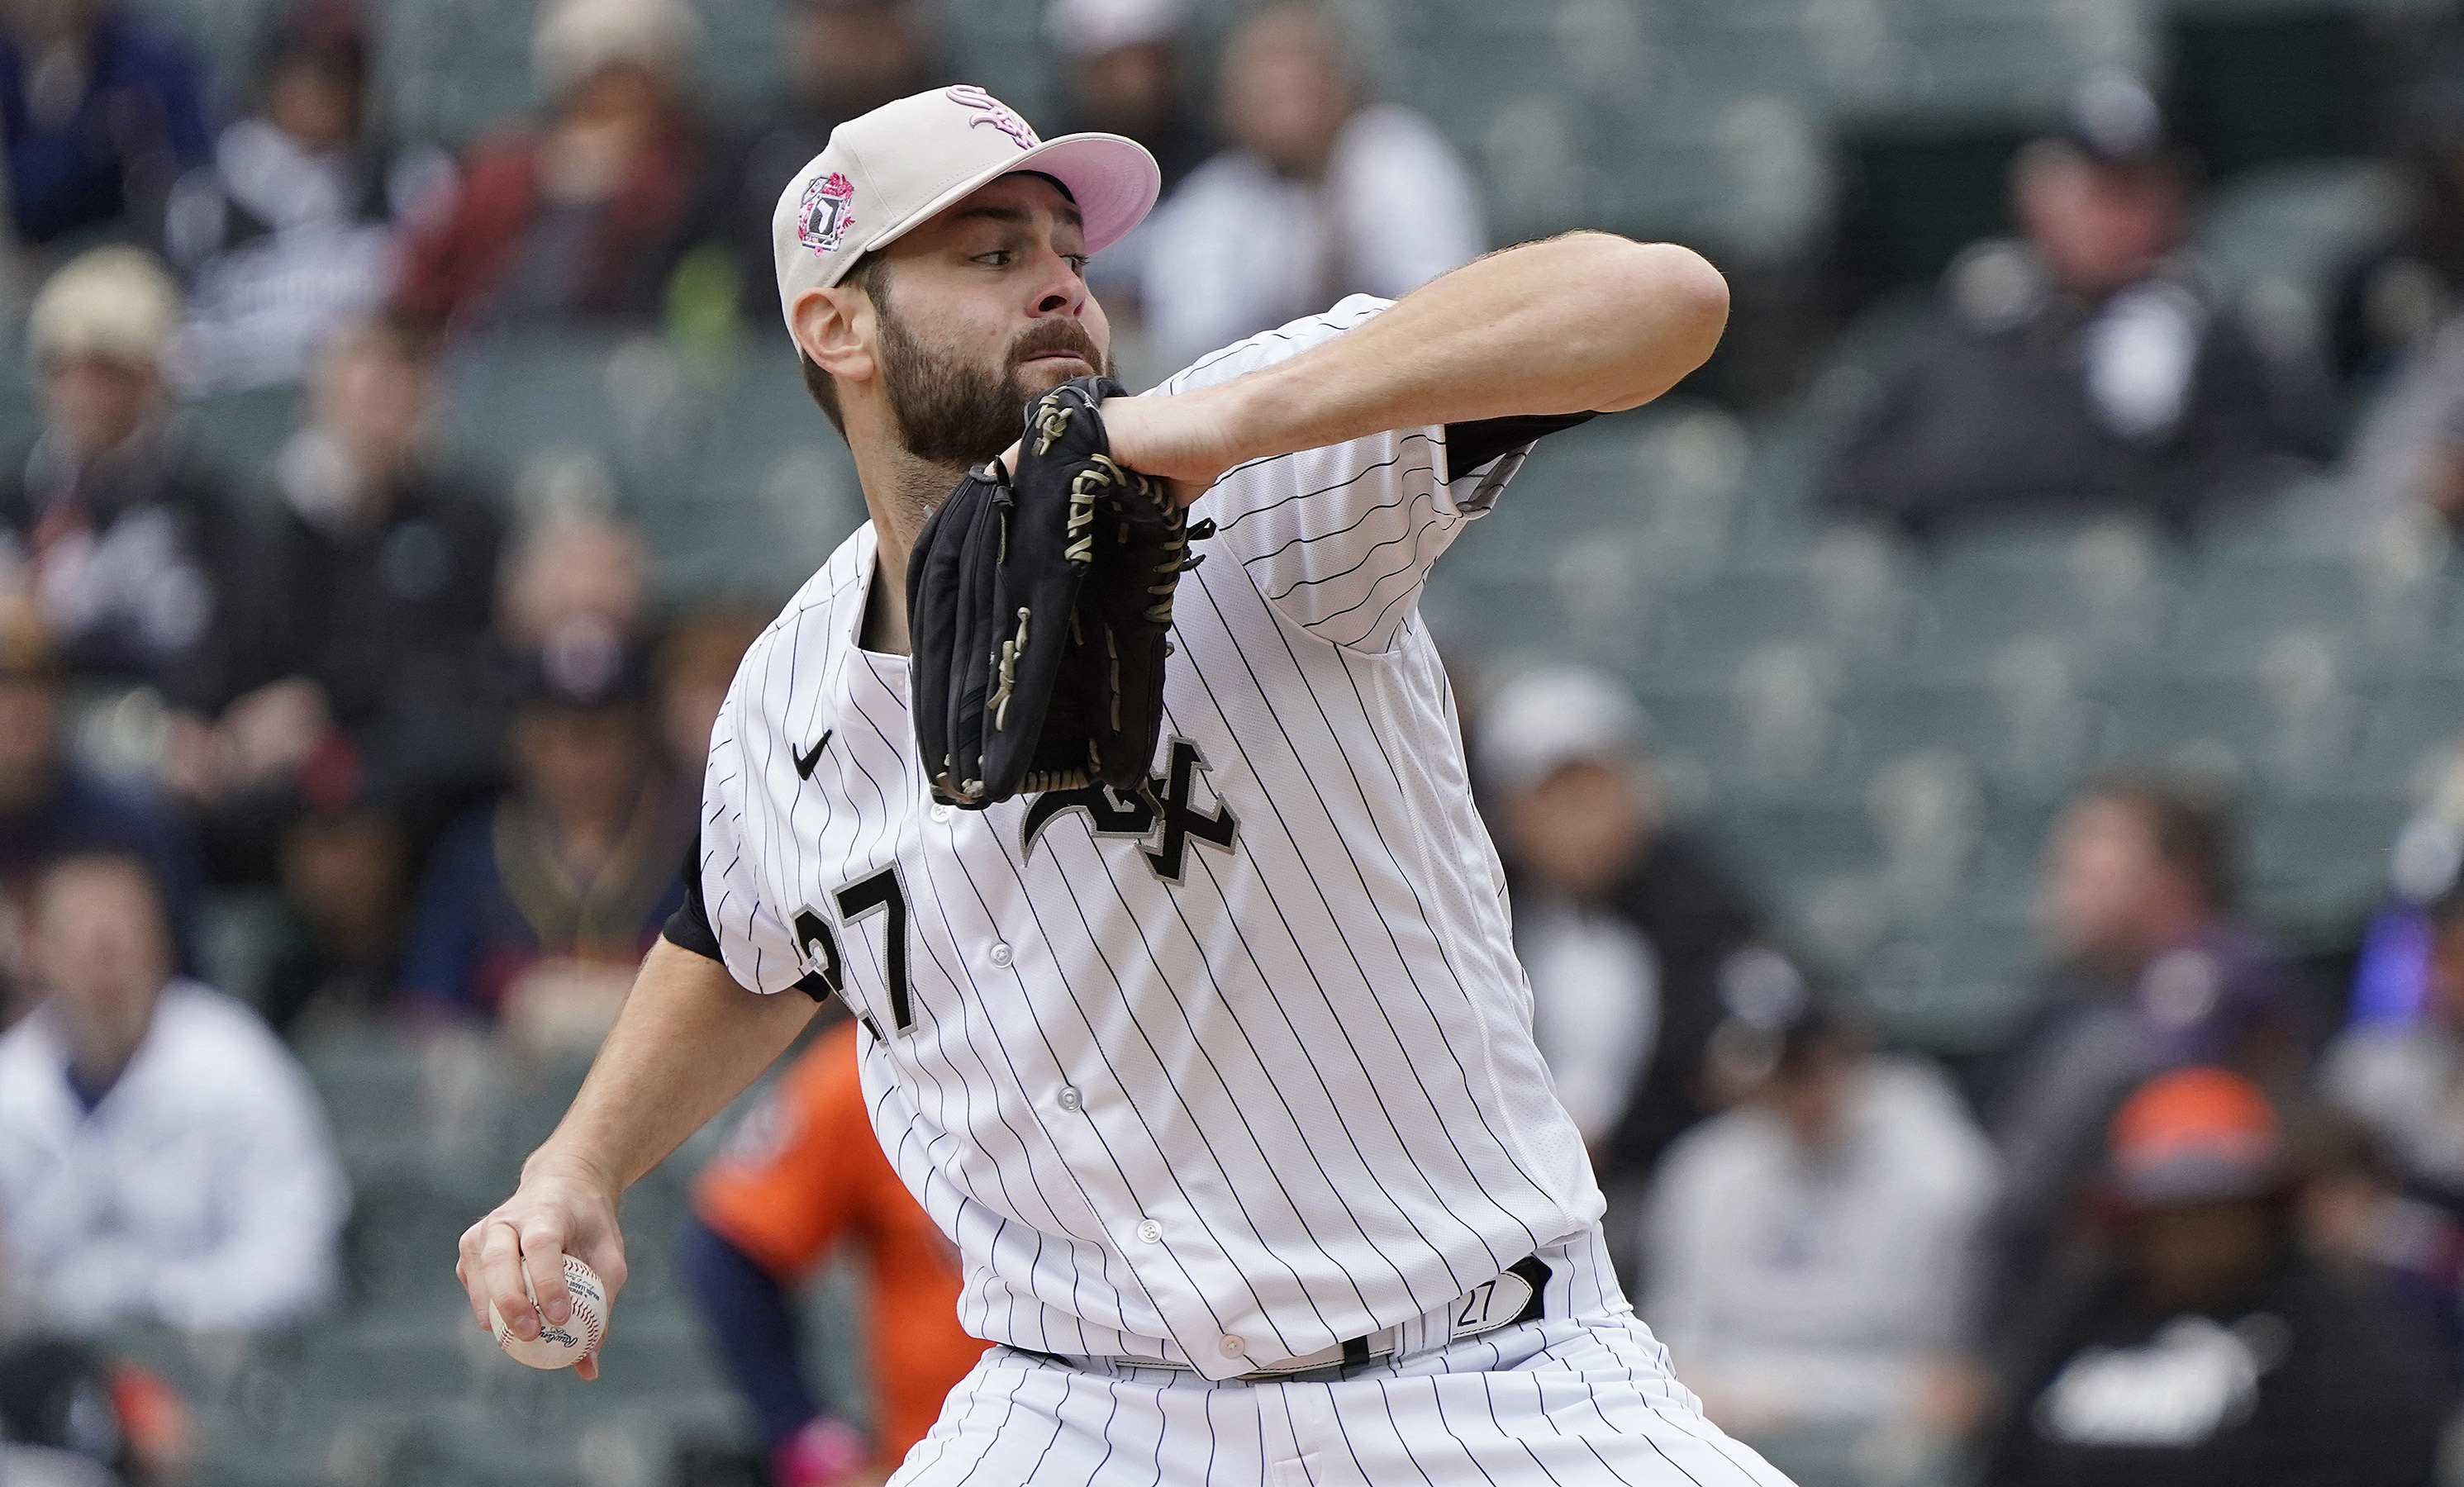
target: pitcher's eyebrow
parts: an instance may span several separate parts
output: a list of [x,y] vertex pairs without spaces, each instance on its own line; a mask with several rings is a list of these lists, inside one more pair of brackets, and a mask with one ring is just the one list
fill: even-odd
[[[955,213],[954,220],[985,219],[1017,226],[1030,225],[1033,215],[1025,208],[986,204],[962,208]],[[1083,216],[1073,204],[1057,209],[1067,222],[1084,231]]]

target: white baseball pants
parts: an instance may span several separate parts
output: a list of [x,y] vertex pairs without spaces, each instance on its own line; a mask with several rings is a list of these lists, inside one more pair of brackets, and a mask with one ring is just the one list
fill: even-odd
[[[1295,1379],[1211,1383],[1190,1370],[1083,1359],[1059,1360],[996,1345],[950,1395],[940,1419],[891,1479],[891,1487],[1788,1487],[1787,1478],[1702,1417],[1696,1398],[1670,1372],[1668,1354],[1625,1302],[1596,1228],[1539,1252],[1551,1272],[1541,1318],[1469,1339]],[[1451,1318],[1441,1310],[1411,1325],[1420,1337],[1443,1336]]]

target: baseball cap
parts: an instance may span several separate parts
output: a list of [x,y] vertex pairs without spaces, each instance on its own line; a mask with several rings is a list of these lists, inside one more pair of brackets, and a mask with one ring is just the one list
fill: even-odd
[[1167,41],[1177,36],[1183,21],[1181,0],[1051,0],[1045,16],[1045,38],[1060,54],[1083,61],[1125,47]]
[[1126,234],[1153,207],[1160,188],[1160,169],[1143,146],[1122,136],[1085,132],[1044,142],[1017,113],[978,86],[960,85],[912,95],[837,125],[825,148],[783,189],[773,215],[774,253],[783,319],[803,292],[835,286],[865,253],[878,250],[1000,176],[1027,170],[1052,177],[1070,194],[1083,217],[1088,251],[1099,251]]
[[2277,1120],[2265,1095],[2247,1078],[2216,1067],[2189,1067],[2162,1075],[2143,1085],[2123,1104],[2110,1127],[2108,1170],[2114,1195],[2132,1207],[2145,1208],[2263,1195],[2276,1188],[2284,1174],[2283,1144]]
[[94,248],[57,270],[36,295],[30,312],[26,334],[29,347],[37,358],[93,356],[132,365],[159,362],[178,325],[183,306],[178,287],[151,254],[132,247],[115,245]]
[[1629,759],[1639,753],[1646,724],[1641,711],[1625,688],[1598,672],[1579,667],[1552,667],[1527,672],[1503,685],[1484,708],[1478,735],[1479,766],[1493,793],[1507,798],[1538,784],[1567,765],[1582,761]]
[[2146,83],[2121,68],[2100,67],[2087,72],[2072,86],[2063,108],[2059,137],[2098,164],[2116,165],[2143,164],[2169,159],[2175,148],[2164,111]]

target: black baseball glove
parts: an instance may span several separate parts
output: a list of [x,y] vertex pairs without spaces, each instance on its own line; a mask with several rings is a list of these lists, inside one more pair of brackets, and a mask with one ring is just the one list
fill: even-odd
[[1173,597],[1180,573],[1197,565],[1187,543],[1213,535],[1211,522],[1192,528],[1162,482],[1118,465],[1111,456],[1099,404],[1127,390],[1108,378],[1079,377],[1030,404],[1015,473],[995,463],[970,474],[926,521],[908,568],[912,698],[918,746],[937,799],[977,810],[1020,794],[1107,784],[1122,794],[1145,790],[1158,737]]

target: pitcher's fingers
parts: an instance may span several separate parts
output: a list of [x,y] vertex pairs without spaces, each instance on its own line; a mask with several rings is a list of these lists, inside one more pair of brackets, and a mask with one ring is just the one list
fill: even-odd
[[578,1362],[575,1366],[577,1376],[584,1380],[594,1380],[600,1375],[595,1352]]
[[484,1330],[490,1330],[487,1319],[487,1296],[480,1279],[479,1249],[483,1234],[491,1219],[485,1216],[464,1232],[458,1243],[455,1269],[456,1280],[463,1285],[475,1323]]
[[539,1320],[524,1290],[520,1235],[512,1220],[494,1216],[486,1221],[480,1242],[479,1290],[517,1340],[534,1341],[539,1334]]
[[568,1284],[565,1278],[562,1232],[552,1225],[534,1222],[521,1233],[521,1262],[544,1324],[562,1326],[571,1317]]

